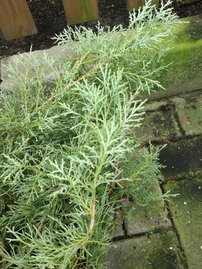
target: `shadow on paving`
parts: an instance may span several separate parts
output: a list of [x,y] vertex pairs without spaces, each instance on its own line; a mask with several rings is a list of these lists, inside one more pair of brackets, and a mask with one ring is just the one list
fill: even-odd
[[186,268],[191,269],[197,269],[202,268],[202,136],[194,137],[187,138],[183,140],[169,144],[160,154],[160,160],[161,164],[166,165],[162,172],[166,181],[164,182],[162,187],[165,193],[169,191],[177,197],[170,197],[167,203],[170,218],[181,248],[183,255],[186,259]]
[[200,135],[199,137],[191,138],[187,138],[187,139],[176,142],[171,143],[166,146],[160,153],[159,159],[161,164],[165,166],[165,168],[161,170],[165,179],[186,177],[186,174],[189,174],[194,173],[198,171],[202,171],[202,138]]

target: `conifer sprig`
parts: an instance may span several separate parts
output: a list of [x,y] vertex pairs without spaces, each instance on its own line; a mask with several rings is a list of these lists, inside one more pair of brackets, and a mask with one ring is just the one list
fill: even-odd
[[[154,150],[149,152],[139,147],[137,139],[130,132],[139,127],[144,115],[143,108],[145,101],[141,99],[141,92],[145,91],[150,92],[154,86],[162,87],[158,81],[158,75],[163,66],[159,65],[160,60],[169,47],[173,29],[179,24],[167,4],[162,6],[159,11],[148,2],[140,11],[130,14],[130,24],[127,30],[118,25],[106,33],[98,23],[97,34],[83,27],[73,30],[69,27],[54,39],[59,43],[74,48],[74,56],[63,60],[60,65],[56,65],[57,59],[46,56],[40,61],[31,54],[18,58],[16,65],[8,66],[10,86],[9,92],[0,92],[0,209],[2,210],[0,219],[1,243],[1,255],[4,268],[43,269],[59,269],[104,268],[103,256],[110,240],[114,214],[121,198],[130,195],[138,197],[138,191],[147,196],[147,192],[142,192],[157,181],[159,176],[158,152]],[[124,176],[120,163],[124,162],[132,151],[135,157],[134,168],[130,177]],[[24,68],[25,72],[19,72],[19,64]]]

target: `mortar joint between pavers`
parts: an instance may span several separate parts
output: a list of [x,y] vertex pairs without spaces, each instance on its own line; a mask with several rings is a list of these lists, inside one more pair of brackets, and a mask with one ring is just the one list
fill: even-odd
[[180,119],[178,113],[176,109],[176,108],[175,104],[170,98],[168,102],[172,108],[172,111],[173,117],[182,136],[183,139],[186,135],[185,130],[184,130],[180,121]]
[[138,232],[133,234],[120,236],[114,237],[112,240],[112,242],[116,242],[118,241],[130,239],[135,238],[133,239],[138,238],[146,236],[149,238],[150,238],[150,235],[154,234],[158,234],[162,232],[163,230],[166,231],[170,231],[175,232],[175,231],[172,226],[167,226],[165,227],[155,227],[155,228],[148,231],[142,232]]
[[[126,225],[124,218],[122,218],[122,225],[121,226],[125,237],[126,236],[128,235]],[[124,213],[122,207],[120,209],[122,215],[122,217]]]
[[[183,269],[189,269],[187,261],[187,258],[185,254],[185,251],[182,245],[180,238],[180,236],[174,222],[172,213],[170,209],[169,203],[165,200],[164,201],[167,211],[167,217],[170,221],[172,230],[175,236],[176,240],[177,247],[178,249],[178,253],[180,258],[181,264],[183,267]],[[163,185],[167,183],[165,183],[159,184],[163,194],[165,194],[165,189],[164,191]]]

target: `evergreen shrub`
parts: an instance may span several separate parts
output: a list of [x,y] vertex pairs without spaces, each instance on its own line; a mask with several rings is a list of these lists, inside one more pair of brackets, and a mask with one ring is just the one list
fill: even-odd
[[[141,9],[130,14],[130,22],[127,30],[120,25],[107,31],[98,23],[97,33],[83,27],[74,29],[67,27],[62,33],[55,37],[56,43],[74,48],[74,55],[56,64],[57,59],[46,56],[40,60],[31,54],[19,57],[15,64],[8,66],[10,86],[8,91],[2,91],[0,95],[0,222],[1,246],[0,255],[3,268],[46,269],[62,269],[105,268],[104,255],[112,236],[113,218],[122,198],[129,196],[139,197],[144,189],[158,180],[159,176],[158,153],[154,148],[148,151],[140,147],[134,131],[139,127],[144,116],[143,110],[145,101],[140,97],[143,92],[150,93],[154,87],[163,88],[158,81],[159,74],[165,67],[162,62],[162,58],[172,43],[174,37],[172,32],[179,22],[169,6],[170,0],[158,9],[149,2]],[[132,152],[135,159],[132,176],[126,177],[122,171],[121,163],[125,163]],[[19,72],[18,65],[23,66],[24,72]]]

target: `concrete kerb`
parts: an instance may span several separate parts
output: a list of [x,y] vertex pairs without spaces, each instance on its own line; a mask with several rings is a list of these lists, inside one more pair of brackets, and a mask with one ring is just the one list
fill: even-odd
[[[72,58],[76,57],[75,49],[76,48],[64,45],[62,46],[53,46],[52,48],[44,50],[40,50],[32,52],[24,53],[17,55],[10,56],[5,58],[1,59],[1,79],[2,81],[0,85],[0,89],[3,90],[8,90],[9,88],[10,81],[9,77],[9,73],[7,69],[7,65],[12,65],[17,64],[17,69],[20,73],[25,71],[25,69],[24,62],[34,59],[39,61],[45,59],[45,57],[48,57],[54,62],[53,67],[56,68],[60,66],[66,60],[64,59],[69,60]],[[47,67],[46,71],[46,75],[44,79],[44,83],[51,81],[49,80],[53,81],[56,79],[50,69],[50,68]],[[34,71],[33,71],[28,75],[31,77],[35,77],[36,75]]]
[[[158,90],[150,95],[142,96],[150,100],[155,100],[160,98],[173,96],[177,94],[191,91],[202,88],[202,19],[198,16],[193,17],[189,18],[190,23],[185,26],[177,32],[177,39],[174,45],[172,50],[170,50],[165,58],[165,62],[169,63],[173,61],[173,64],[164,72],[160,78],[161,83],[165,86],[166,90]],[[56,65],[60,65],[62,60],[70,58],[75,56],[75,49],[73,45],[71,47],[63,45],[65,46],[55,46],[49,49],[40,51],[35,51],[31,53],[40,59],[46,54],[50,57],[57,57]],[[30,54],[24,53],[21,55],[17,55],[8,57],[1,60],[1,78],[3,82],[1,84],[1,89],[7,89],[9,83],[8,78],[8,74],[4,64],[13,63],[20,57],[28,57]],[[197,37],[195,36],[197,31]]]

